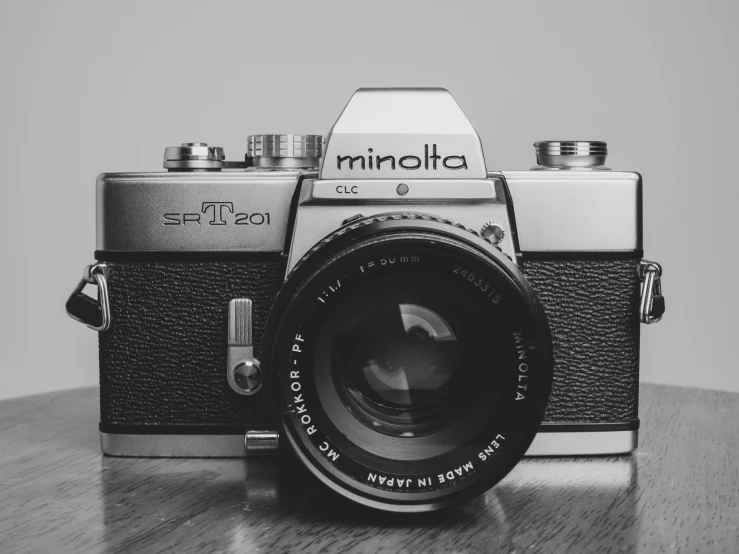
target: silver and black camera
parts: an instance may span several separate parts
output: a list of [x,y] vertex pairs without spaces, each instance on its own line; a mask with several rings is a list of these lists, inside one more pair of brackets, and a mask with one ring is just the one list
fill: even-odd
[[[66,304],[70,315],[99,331],[101,439],[103,453],[118,456],[243,456],[277,450],[278,442],[333,491],[362,504],[390,511],[429,511],[484,491],[504,477],[523,456],[628,454],[636,447],[638,426],[639,324],[658,321],[664,311],[659,264],[642,260],[642,180],[637,173],[608,170],[604,142],[570,141],[536,143],[536,166],[524,171],[488,171],[478,135],[451,95],[444,89],[361,89],[354,94],[328,135],[251,135],[244,161],[227,161],[221,148],[193,142],[165,149],[164,172],[102,174],[97,181],[97,258]],[[98,285],[96,299],[82,292],[88,283]]]

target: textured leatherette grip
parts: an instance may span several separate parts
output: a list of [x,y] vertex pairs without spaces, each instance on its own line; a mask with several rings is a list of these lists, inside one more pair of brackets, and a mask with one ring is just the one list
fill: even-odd
[[226,377],[228,302],[235,298],[250,298],[253,302],[255,356],[259,357],[263,330],[270,307],[284,277],[285,263],[280,259],[265,261],[148,262],[108,262],[112,327],[99,335],[101,423],[135,425],[229,425],[242,427],[264,421],[262,396],[243,397],[231,390]]
[[553,260],[549,261],[527,260],[524,253],[524,274],[532,285],[545,309],[553,338],[555,368],[553,385],[544,423],[629,423],[638,418],[639,330],[638,308],[640,287],[637,274],[638,260]]

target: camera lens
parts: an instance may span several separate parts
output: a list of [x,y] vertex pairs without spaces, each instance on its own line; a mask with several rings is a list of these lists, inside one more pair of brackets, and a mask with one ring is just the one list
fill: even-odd
[[366,422],[392,434],[411,436],[426,424],[436,421],[452,400],[452,382],[459,364],[462,347],[448,321],[427,305],[381,296],[357,302],[364,305],[357,312],[367,316],[354,319],[350,327],[325,326],[324,331],[333,334],[332,365],[335,381],[345,388],[350,406],[355,406]]
[[335,491],[360,503],[393,511],[420,511],[436,509],[487,489],[511,470],[528,448],[541,421],[551,385],[552,365],[549,331],[541,308],[517,267],[487,242],[455,226],[423,217],[403,215],[374,218],[335,235],[298,265],[279,294],[265,333],[267,384],[282,436],[312,472]]

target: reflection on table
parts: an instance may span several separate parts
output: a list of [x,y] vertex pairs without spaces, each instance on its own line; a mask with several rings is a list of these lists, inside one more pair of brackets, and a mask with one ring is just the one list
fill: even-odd
[[[440,513],[412,515],[389,515],[356,506],[322,489],[305,470],[275,458],[255,458],[247,460],[147,460],[103,458],[102,478],[105,532],[108,544],[133,547],[138,539],[147,543],[160,534],[190,544],[235,551],[252,548],[258,550],[289,549],[304,543],[305,535],[315,535],[317,544],[351,547],[361,540],[368,551],[396,550],[422,539],[440,550],[463,550],[479,543],[481,532],[490,546],[521,546],[548,540],[556,528],[569,534],[590,533],[592,526],[600,526],[621,544],[634,544],[638,535],[637,500],[637,461],[635,457],[575,459],[524,459],[502,483],[480,498]],[[138,538],[123,539],[122,529],[149,529]]]

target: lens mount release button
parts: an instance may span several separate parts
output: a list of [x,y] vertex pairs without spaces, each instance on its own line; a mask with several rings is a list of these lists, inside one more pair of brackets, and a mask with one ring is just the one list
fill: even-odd
[[482,225],[481,232],[482,237],[497,245],[502,241],[505,236],[505,232],[502,226],[498,222],[494,221],[489,221]]

